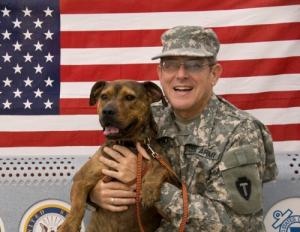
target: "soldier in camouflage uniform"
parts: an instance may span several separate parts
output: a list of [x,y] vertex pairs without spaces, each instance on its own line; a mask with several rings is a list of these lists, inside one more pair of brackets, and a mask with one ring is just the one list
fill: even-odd
[[[152,59],[161,58],[157,69],[161,84],[169,103],[169,108],[158,104],[153,106],[153,113],[158,124],[159,132],[158,139],[169,159],[174,170],[187,184],[189,196],[189,217],[186,231],[197,231],[216,232],[221,231],[238,232],[242,231],[253,232],[266,231],[263,224],[262,199],[262,183],[275,179],[277,172],[271,136],[266,127],[259,121],[247,113],[238,109],[224,99],[214,94],[213,89],[221,73],[221,65],[215,60],[219,49],[219,42],[216,35],[212,30],[196,26],[179,26],[166,31],[162,36],[163,52]],[[181,190],[168,183],[164,183],[161,190],[161,200],[155,205],[164,218],[158,231],[177,231],[182,215],[182,204]],[[102,207],[115,211],[125,210],[124,205],[133,203],[133,194],[110,194],[99,193],[95,190],[91,196],[92,200]],[[114,205],[119,202],[118,208],[112,208],[105,199],[117,195]],[[119,150],[126,157],[131,157],[129,151]],[[146,152],[139,147],[141,154]],[[101,186],[102,191],[106,191],[105,187]],[[125,191],[126,186],[121,189]]]

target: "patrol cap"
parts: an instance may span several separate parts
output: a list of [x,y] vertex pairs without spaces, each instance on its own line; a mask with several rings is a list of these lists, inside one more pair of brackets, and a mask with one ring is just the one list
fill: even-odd
[[161,38],[161,42],[163,47],[162,52],[158,55],[153,57],[152,60],[164,57],[171,56],[183,56],[206,57],[216,57],[220,47],[220,44],[216,34],[212,29],[206,28],[199,26],[178,26],[168,30],[162,34]]

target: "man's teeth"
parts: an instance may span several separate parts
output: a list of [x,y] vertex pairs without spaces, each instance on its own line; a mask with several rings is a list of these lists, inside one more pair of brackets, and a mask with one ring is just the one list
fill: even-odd
[[179,91],[188,91],[192,89],[191,87],[174,87],[174,90]]

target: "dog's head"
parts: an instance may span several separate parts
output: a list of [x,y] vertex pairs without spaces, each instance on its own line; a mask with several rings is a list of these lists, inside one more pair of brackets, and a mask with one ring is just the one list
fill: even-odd
[[99,81],[95,83],[91,90],[90,97],[90,105],[94,105],[97,104],[97,111],[99,115],[99,121],[103,128],[105,136],[109,139],[116,139],[120,140],[124,139],[129,140],[136,140],[144,136],[144,133],[148,133],[146,128],[153,126],[150,104],[162,100],[164,104],[166,103],[162,92],[159,86],[158,86],[152,82],[143,82],[143,83],[127,80],[118,80],[109,82],[105,81]]

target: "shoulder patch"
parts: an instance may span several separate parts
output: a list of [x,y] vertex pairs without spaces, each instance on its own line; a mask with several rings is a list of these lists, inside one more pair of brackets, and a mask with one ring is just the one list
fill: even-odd
[[238,190],[238,191],[242,197],[246,200],[249,200],[251,193],[251,180],[250,180],[246,177],[239,177],[235,183]]

